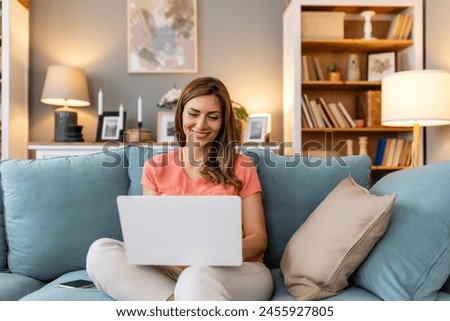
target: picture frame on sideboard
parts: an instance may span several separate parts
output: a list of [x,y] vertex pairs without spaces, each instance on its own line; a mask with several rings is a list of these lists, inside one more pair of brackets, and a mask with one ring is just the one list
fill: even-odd
[[175,142],[176,140],[175,117],[175,113],[173,112],[160,112],[158,113],[157,136],[157,142],[160,143],[171,142]]
[[248,118],[247,123],[244,140],[246,142],[258,142],[262,143],[267,142],[268,138],[270,135],[270,118],[271,120],[270,114],[250,114]]
[[[100,115],[99,116],[98,125],[96,139],[97,142],[116,141],[120,140],[120,136],[119,121],[120,116],[119,115],[119,111],[107,111]],[[122,129],[126,128],[125,127],[126,119],[126,112],[123,112],[123,120]]]

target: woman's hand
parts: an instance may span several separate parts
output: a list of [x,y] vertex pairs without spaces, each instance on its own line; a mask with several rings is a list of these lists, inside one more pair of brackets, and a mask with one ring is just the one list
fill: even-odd
[[143,186],[143,195],[158,195],[156,191],[151,190]]

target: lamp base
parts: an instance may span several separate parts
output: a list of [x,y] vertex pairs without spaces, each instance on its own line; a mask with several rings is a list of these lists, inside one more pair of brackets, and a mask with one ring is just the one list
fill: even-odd
[[70,141],[68,135],[68,129],[69,125],[77,125],[77,114],[76,112],[66,111],[55,111],[55,134],[54,141],[57,142],[65,142]]

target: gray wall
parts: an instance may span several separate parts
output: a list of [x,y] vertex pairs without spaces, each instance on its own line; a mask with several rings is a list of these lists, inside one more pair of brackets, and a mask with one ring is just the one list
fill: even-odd
[[[450,20],[447,18],[450,11],[450,1],[446,0],[426,0],[425,5],[426,15],[425,19],[426,23],[425,30],[426,64],[425,62],[426,69],[439,69],[450,70]],[[437,127],[431,127],[427,128],[427,163],[445,160],[450,160],[450,126],[441,126]]]
[[66,64],[84,68],[88,78],[91,106],[77,109],[80,124],[84,126],[83,133],[86,141],[94,141],[97,124],[97,94],[100,87],[104,92],[104,111],[118,111],[119,104],[123,103],[127,112],[127,128],[137,128],[137,96],[143,97],[143,127],[151,130],[156,138],[157,114],[160,109],[155,106],[165,92],[174,86],[182,89],[190,79],[201,76],[214,76],[220,78],[227,86],[233,99],[246,106],[250,113],[269,112],[272,116],[272,139],[282,141],[282,16],[285,0],[198,0],[199,72],[194,74],[128,74],[127,69],[127,0],[38,0],[31,1],[30,16],[30,50],[30,142],[49,142],[53,139],[54,107],[40,103],[40,97],[47,67],[53,64]]

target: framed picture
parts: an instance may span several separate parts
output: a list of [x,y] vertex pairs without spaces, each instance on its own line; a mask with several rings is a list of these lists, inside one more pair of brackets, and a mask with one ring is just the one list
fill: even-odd
[[266,139],[270,131],[270,114],[250,114],[247,123],[245,137],[245,142],[266,142]]
[[170,1],[164,0],[143,1],[139,0],[127,0],[128,22],[127,32],[128,36],[128,73],[193,73],[198,71],[197,16],[197,0]]
[[173,112],[160,112],[158,113],[157,136],[157,141],[158,143],[169,142],[175,142],[176,140],[175,117],[175,113]]
[[385,76],[396,72],[396,53],[394,52],[372,53],[368,54],[368,60],[367,58],[368,64],[367,69],[368,81],[381,81]]
[[[120,139],[119,120],[119,111],[115,112],[103,112],[103,115],[99,117],[97,132],[97,136],[96,141],[112,141]],[[126,112],[124,112],[123,122],[122,127],[124,130],[126,121]]]

